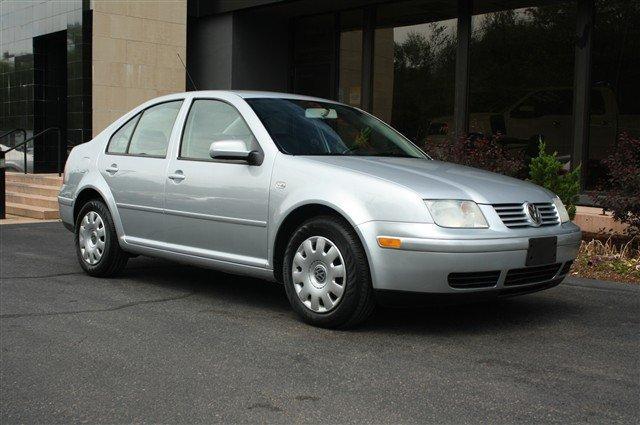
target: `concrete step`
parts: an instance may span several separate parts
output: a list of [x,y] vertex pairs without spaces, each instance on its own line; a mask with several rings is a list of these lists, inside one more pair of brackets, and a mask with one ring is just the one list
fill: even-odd
[[11,172],[6,172],[6,183],[13,182],[27,184],[33,184],[45,186],[50,186],[58,188],[62,185],[62,177],[60,177],[56,174],[27,174]]
[[58,204],[57,197],[46,196],[16,192],[12,192],[6,191],[6,202],[43,207],[45,208],[58,209]]
[[6,181],[6,191],[9,192],[29,194],[39,195],[43,196],[52,197],[57,197],[59,192],[60,188],[55,186],[34,184],[11,181]]
[[37,206],[6,202],[6,213],[8,214],[39,219],[59,219],[59,213],[57,209],[46,208]]

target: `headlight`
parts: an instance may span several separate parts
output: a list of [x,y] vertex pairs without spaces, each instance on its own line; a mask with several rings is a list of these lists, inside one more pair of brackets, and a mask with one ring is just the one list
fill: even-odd
[[553,198],[553,202],[555,206],[559,216],[561,223],[567,222],[571,220],[568,213],[563,203],[559,197]]
[[475,202],[463,200],[424,200],[427,206],[435,223],[441,227],[458,228],[487,228],[488,224],[480,209]]

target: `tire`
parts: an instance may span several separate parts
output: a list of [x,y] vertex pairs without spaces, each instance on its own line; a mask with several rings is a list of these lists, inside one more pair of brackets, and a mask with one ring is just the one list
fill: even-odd
[[[85,272],[91,276],[100,277],[108,277],[116,275],[126,266],[129,256],[120,248],[112,217],[107,206],[100,200],[89,200],[81,209],[77,217],[75,227],[75,244],[78,261]],[[81,244],[81,237],[85,242]]]
[[[283,277],[286,293],[293,310],[307,323],[315,326],[329,328],[350,328],[364,321],[373,313],[375,303],[368,263],[364,250],[357,235],[351,226],[345,220],[332,216],[320,216],[307,220],[294,232],[289,241],[284,254]],[[328,292],[338,287],[342,287],[342,291]],[[337,255],[330,246],[337,248]],[[311,252],[306,258],[304,252]],[[320,299],[326,299],[328,306]],[[342,263],[344,269],[339,268]]]

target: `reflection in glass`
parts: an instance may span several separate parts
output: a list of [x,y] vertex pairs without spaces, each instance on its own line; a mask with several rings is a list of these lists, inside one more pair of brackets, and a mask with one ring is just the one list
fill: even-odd
[[450,19],[441,21],[420,24],[377,29],[375,34],[373,112],[377,116],[390,123],[402,133],[420,146],[430,143],[433,138],[447,133],[447,124],[453,112],[457,19]]
[[339,104],[302,100],[267,98],[256,98],[246,100],[262,122],[281,152],[292,155],[359,156],[398,157],[425,158],[423,153],[387,125],[357,109]]
[[[83,13],[83,0],[44,0],[40,1],[2,1],[0,7],[0,127],[0,133],[19,128],[26,129],[27,138],[53,124],[63,129],[63,145],[72,146],[91,139],[91,125],[90,121],[91,105],[90,81],[91,75],[91,24]],[[38,140],[35,146],[30,142],[27,150],[30,157],[28,171],[49,172],[57,169],[57,143],[55,135],[51,134]],[[10,139],[6,138],[1,142],[10,146],[22,140],[20,135]],[[67,102],[56,102],[58,98],[64,98]]]
[[295,22],[294,41],[293,87],[294,93],[325,98],[332,98],[333,78],[335,34],[335,18],[334,13],[301,18]]
[[469,123],[470,133],[489,137],[499,135],[502,143],[534,155],[537,151],[538,139],[542,137],[549,150],[557,151],[567,163],[571,155],[574,60],[575,55],[573,41],[576,22],[575,5],[572,1],[550,6],[514,9],[472,16],[472,37],[470,51],[470,114]]
[[640,137],[640,30],[638,24],[640,17],[640,6],[638,2],[618,0],[598,0],[595,4],[595,24],[592,48],[592,75],[593,89],[591,99],[591,108],[586,189],[596,189],[606,184],[606,171],[601,162],[612,151],[620,134],[626,133],[633,137]]
[[527,154],[535,156],[540,138],[544,140],[549,150],[558,152],[564,162],[568,162],[571,154],[574,58],[573,35],[576,21],[575,4],[571,2],[548,6],[513,9],[473,16],[470,66],[469,133],[490,137],[499,135],[501,143],[516,149],[524,149]]
[[349,105],[359,107],[361,106],[362,52],[362,12],[359,10],[355,11],[345,12],[340,15],[340,24],[341,28],[340,39],[339,65],[338,88],[338,100]]

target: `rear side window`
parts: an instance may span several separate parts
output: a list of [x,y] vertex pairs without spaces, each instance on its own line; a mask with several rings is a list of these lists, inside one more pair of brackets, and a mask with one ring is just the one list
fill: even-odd
[[232,106],[222,101],[206,99],[198,99],[193,102],[186,121],[181,144],[180,158],[210,160],[209,149],[212,142],[222,140],[242,140],[250,151],[254,149],[256,144],[252,132],[238,111]]
[[159,157],[165,157],[171,133],[178,113],[182,104],[182,100],[159,104],[149,108],[144,111],[141,116],[131,139],[127,153],[131,155],[141,155]]
[[130,120],[117,131],[113,134],[111,138],[107,149],[107,153],[118,154],[122,154],[126,153],[127,149],[131,136],[141,114],[138,114]]

